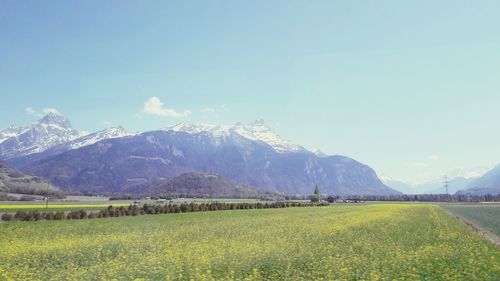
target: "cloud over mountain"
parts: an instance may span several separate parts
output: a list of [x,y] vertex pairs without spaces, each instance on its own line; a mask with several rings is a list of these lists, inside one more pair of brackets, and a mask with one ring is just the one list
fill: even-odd
[[176,118],[185,117],[189,116],[191,113],[191,111],[187,110],[182,111],[182,112],[169,108],[165,107],[163,102],[157,97],[153,96],[146,101],[143,106],[143,112],[150,114],[159,116],[164,117],[172,117]]

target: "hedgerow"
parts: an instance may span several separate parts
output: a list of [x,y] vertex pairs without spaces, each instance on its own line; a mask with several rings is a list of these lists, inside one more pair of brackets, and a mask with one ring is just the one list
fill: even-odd
[[284,202],[260,203],[262,202],[252,203],[222,203],[218,202],[204,203],[196,203],[192,202],[188,203],[175,204],[171,203],[167,204],[145,204],[140,206],[136,205],[123,206],[115,207],[111,205],[106,208],[96,212],[81,210],[72,211],[65,213],[60,211],[56,212],[49,211],[45,212],[36,211],[17,211],[14,215],[7,213],[2,215],[1,219],[4,221],[29,221],[52,220],[62,220],[89,219],[128,216],[150,215],[176,213],[203,212],[211,211],[232,210],[259,209],[299,207],[322,206],[329,205],[326,203]]

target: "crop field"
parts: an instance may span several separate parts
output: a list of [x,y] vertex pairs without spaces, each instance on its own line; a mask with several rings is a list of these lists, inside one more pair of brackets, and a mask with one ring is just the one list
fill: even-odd
[[[118,207],[123,206],[127,206],[130,204],[71,204],[49,204],[48,209],[50,211],[62,211],[85,210],[98,210],[106,208],[111,205]],[[0,204],[0,212],[5,212],[28,211],[33,211],[35,210],[44,211],[46,207],[45,204]]]
[[450,211],[455,214],[460,215],[470,221],[475,223],[484,228],[492,232],[498,236],[500,236],[500,204],[481,204],[447,204],[443,205],[444,208]]
[[0,224],[0,280],[97,280],[157,280],[388,280],[500,280],[500,250],[467,228],[437,206],[424,204],[389,204],[347,205],[324,207],[222,211],[204,213],[190,213],[68,221],[13,222]]

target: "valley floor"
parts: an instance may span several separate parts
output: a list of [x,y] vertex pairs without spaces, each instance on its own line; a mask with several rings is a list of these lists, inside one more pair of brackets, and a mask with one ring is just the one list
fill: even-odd
[[330,279],[339,280],[500,280],[500,249],[470,230],[439,207],[431,204],[347,204],[324,207],[223,211],[204,213],[189,213],[87,220],[1,223],[0,228],[0,280],[132,280],[136,279],[155,280],[294,280]]

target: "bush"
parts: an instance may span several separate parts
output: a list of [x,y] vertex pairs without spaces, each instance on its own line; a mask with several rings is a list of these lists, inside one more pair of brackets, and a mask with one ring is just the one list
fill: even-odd
[[28,213],[27,213],[24,211],[19,211],[15,213],[14,218],[19,221],[24,221],[29,220],[29,218]]
[[[324,202],[319,203],[285,202],[269,202],[263,203],[259,202],[253,203],[222,203],[218,202],[204,203],[199,204],[193,202],[189,203],[173,204],[170,203],[162,205],[151,205],[145,204],[141,207],[134,205],[129,205],[127,208],[122,206],[117,208],[111,205],[97,212],[90,212],[88,213],[84,210],[79,210],[71,211],[66,214],[63,212],[42,212],[34,211],[32,212],[18,211],[14,216],[6,214],[2,216],[2,220],[32,221],[45,220],[80,219],[90,218],[88,219],[126,216],[151,215],[156,214],[175,213],[198,212],[206,211],[229,210],[254,209],[275,208],[301,207],[314,206],[325,206],[329,204]],[[314,197],[315,195],[310,196]],[[319,202],[319,194],[318,199]]]
[[20,201],[34,201],[36,198],[34,196],[22,195],[19,200]]
[[83,219],[87,218],[87,212],[84,210],[79,210],[78,213],[79,219]]
[[39,211],[34,211],[30,213],[32,214],[31,215],[33,219],[33,220],[38,221],[43,219],[43,214],[38,212]]
[[89,213],[87,217],[90,219],[93,219],[98,218],[98,214],[93,212]]
[[43,218],[46,220],[54,220],[54,213],[52,212],[47,212],[43,214]]
[[314,194],[312,195],[311,196],[310,202],[311,201],[313,203],[315,203],[319,202],[320,197],[319,194]]
[[1,220],[4,221],[12,221],[14,218],[12,214],[8,213],[4,213],[3,215],[2,213]]
[[65,218],[64,213],[65,212],[56,212],[54,215],[54,220],[63,220]]

